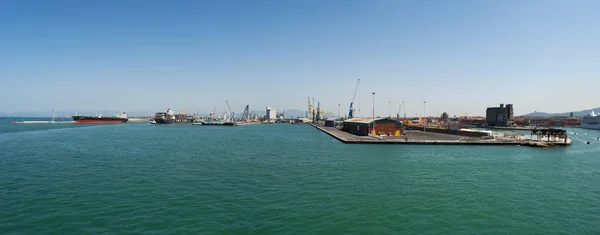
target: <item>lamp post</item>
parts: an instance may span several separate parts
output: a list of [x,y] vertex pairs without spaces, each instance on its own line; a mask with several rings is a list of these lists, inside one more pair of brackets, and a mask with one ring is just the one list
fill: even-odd
[[375,92],[372,92],[373,98],[372,114],[373,118],[373,132],[375,132],[375,119],[374,110],[375,112],[374,100]]
[[338,119],[342,118],[341,117],[340,114],[340,110],[341,104],[338,104]]
[[400,121],[400,118],[402,114],[401,109],[402,105],[400,104],[399,103],[398,117],[398,121]]
[[406,120],[406,107],[404,101],[402,101],[402,105],[404,108],[404,120]]
[[426,132],[426,127],[425,112],[425,106],[426,102],[424,100],[423,102],[424,106],[423,119],[424,123],[423,124],[424,126],[423,131]]

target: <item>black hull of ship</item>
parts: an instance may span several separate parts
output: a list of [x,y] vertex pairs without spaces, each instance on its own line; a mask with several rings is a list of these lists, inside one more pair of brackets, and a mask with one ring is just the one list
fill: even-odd
[[184,120],[178,119],[173,119],[169,120],[165,119],[155,119],[156,124],[190,124],[194,121],[191,119],[182,119]]
[[236,123],[230,122],[219,123],[207,122],[202,122],[202,125],[211,126],[236,126]]
[[95,124],[114,123],[126,123],[128,120],[128,118],[108,117],[85,116],[84,116],[72,116],[73,120],[73,123],[78,124]]

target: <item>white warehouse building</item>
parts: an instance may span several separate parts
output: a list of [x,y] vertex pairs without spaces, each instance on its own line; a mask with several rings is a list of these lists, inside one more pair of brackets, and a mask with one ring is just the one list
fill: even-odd
[[277,119],[276,114],[276,109],[272,109],[271,107],[266,107],[266,119],[269,120],[275,120]]

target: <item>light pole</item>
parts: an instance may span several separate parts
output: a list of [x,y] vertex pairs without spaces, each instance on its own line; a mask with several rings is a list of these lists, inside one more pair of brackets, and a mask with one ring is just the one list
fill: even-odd
[[400,104],[399,103],[398,117],[397,116],[398,120],[399,121],[400,121],[401,113],[402,113],[401,110],[402,105]]
[[371,131],[375,132],[375,119],[374,110],[375,112],[374,100],[375,92],[372,92],[373,98],[372,114],[373,118],[373,130]]
[[404,101],[402,101],[402,106],[403,106],[405,110],[404,115],[404,120],[406,120],[406,107]]
[[338,104],[338,119],[342,118],[341,117],[340,114],[340,110],[341,104]]
[[426,132],[426,127],[425,112],[425,106],[426,102],[424,100],[423,102],[424,106],[423,119],[424,123],[423,124],[424,126],[423,131]]
[[388,118],[392,117],[391,116],[391,101],[389,101],[388,110]]

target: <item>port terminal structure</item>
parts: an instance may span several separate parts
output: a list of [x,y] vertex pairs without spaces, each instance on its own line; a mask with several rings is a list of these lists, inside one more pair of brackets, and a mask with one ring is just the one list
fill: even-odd
[[424,132],[420,130],[408,130],[401,136],[379,136],[373,135],[363,136],[355,135],[351,133],[345,132],[334,127],[327,127],[312,123],[310,125],[336,139],[343,143],[350,144],[397,144],[430,145],[478,145],[501,146],[520,146],[541,147],[564,146],[570,146],[573,141],[561,132],[557,133],[554,129],[548,130],[537,130],[536,135],[526,136],[515,137],[513,136],[494,136],[488,135],[480,137],[465,136],[453,134],[437,133],[428,131]]

